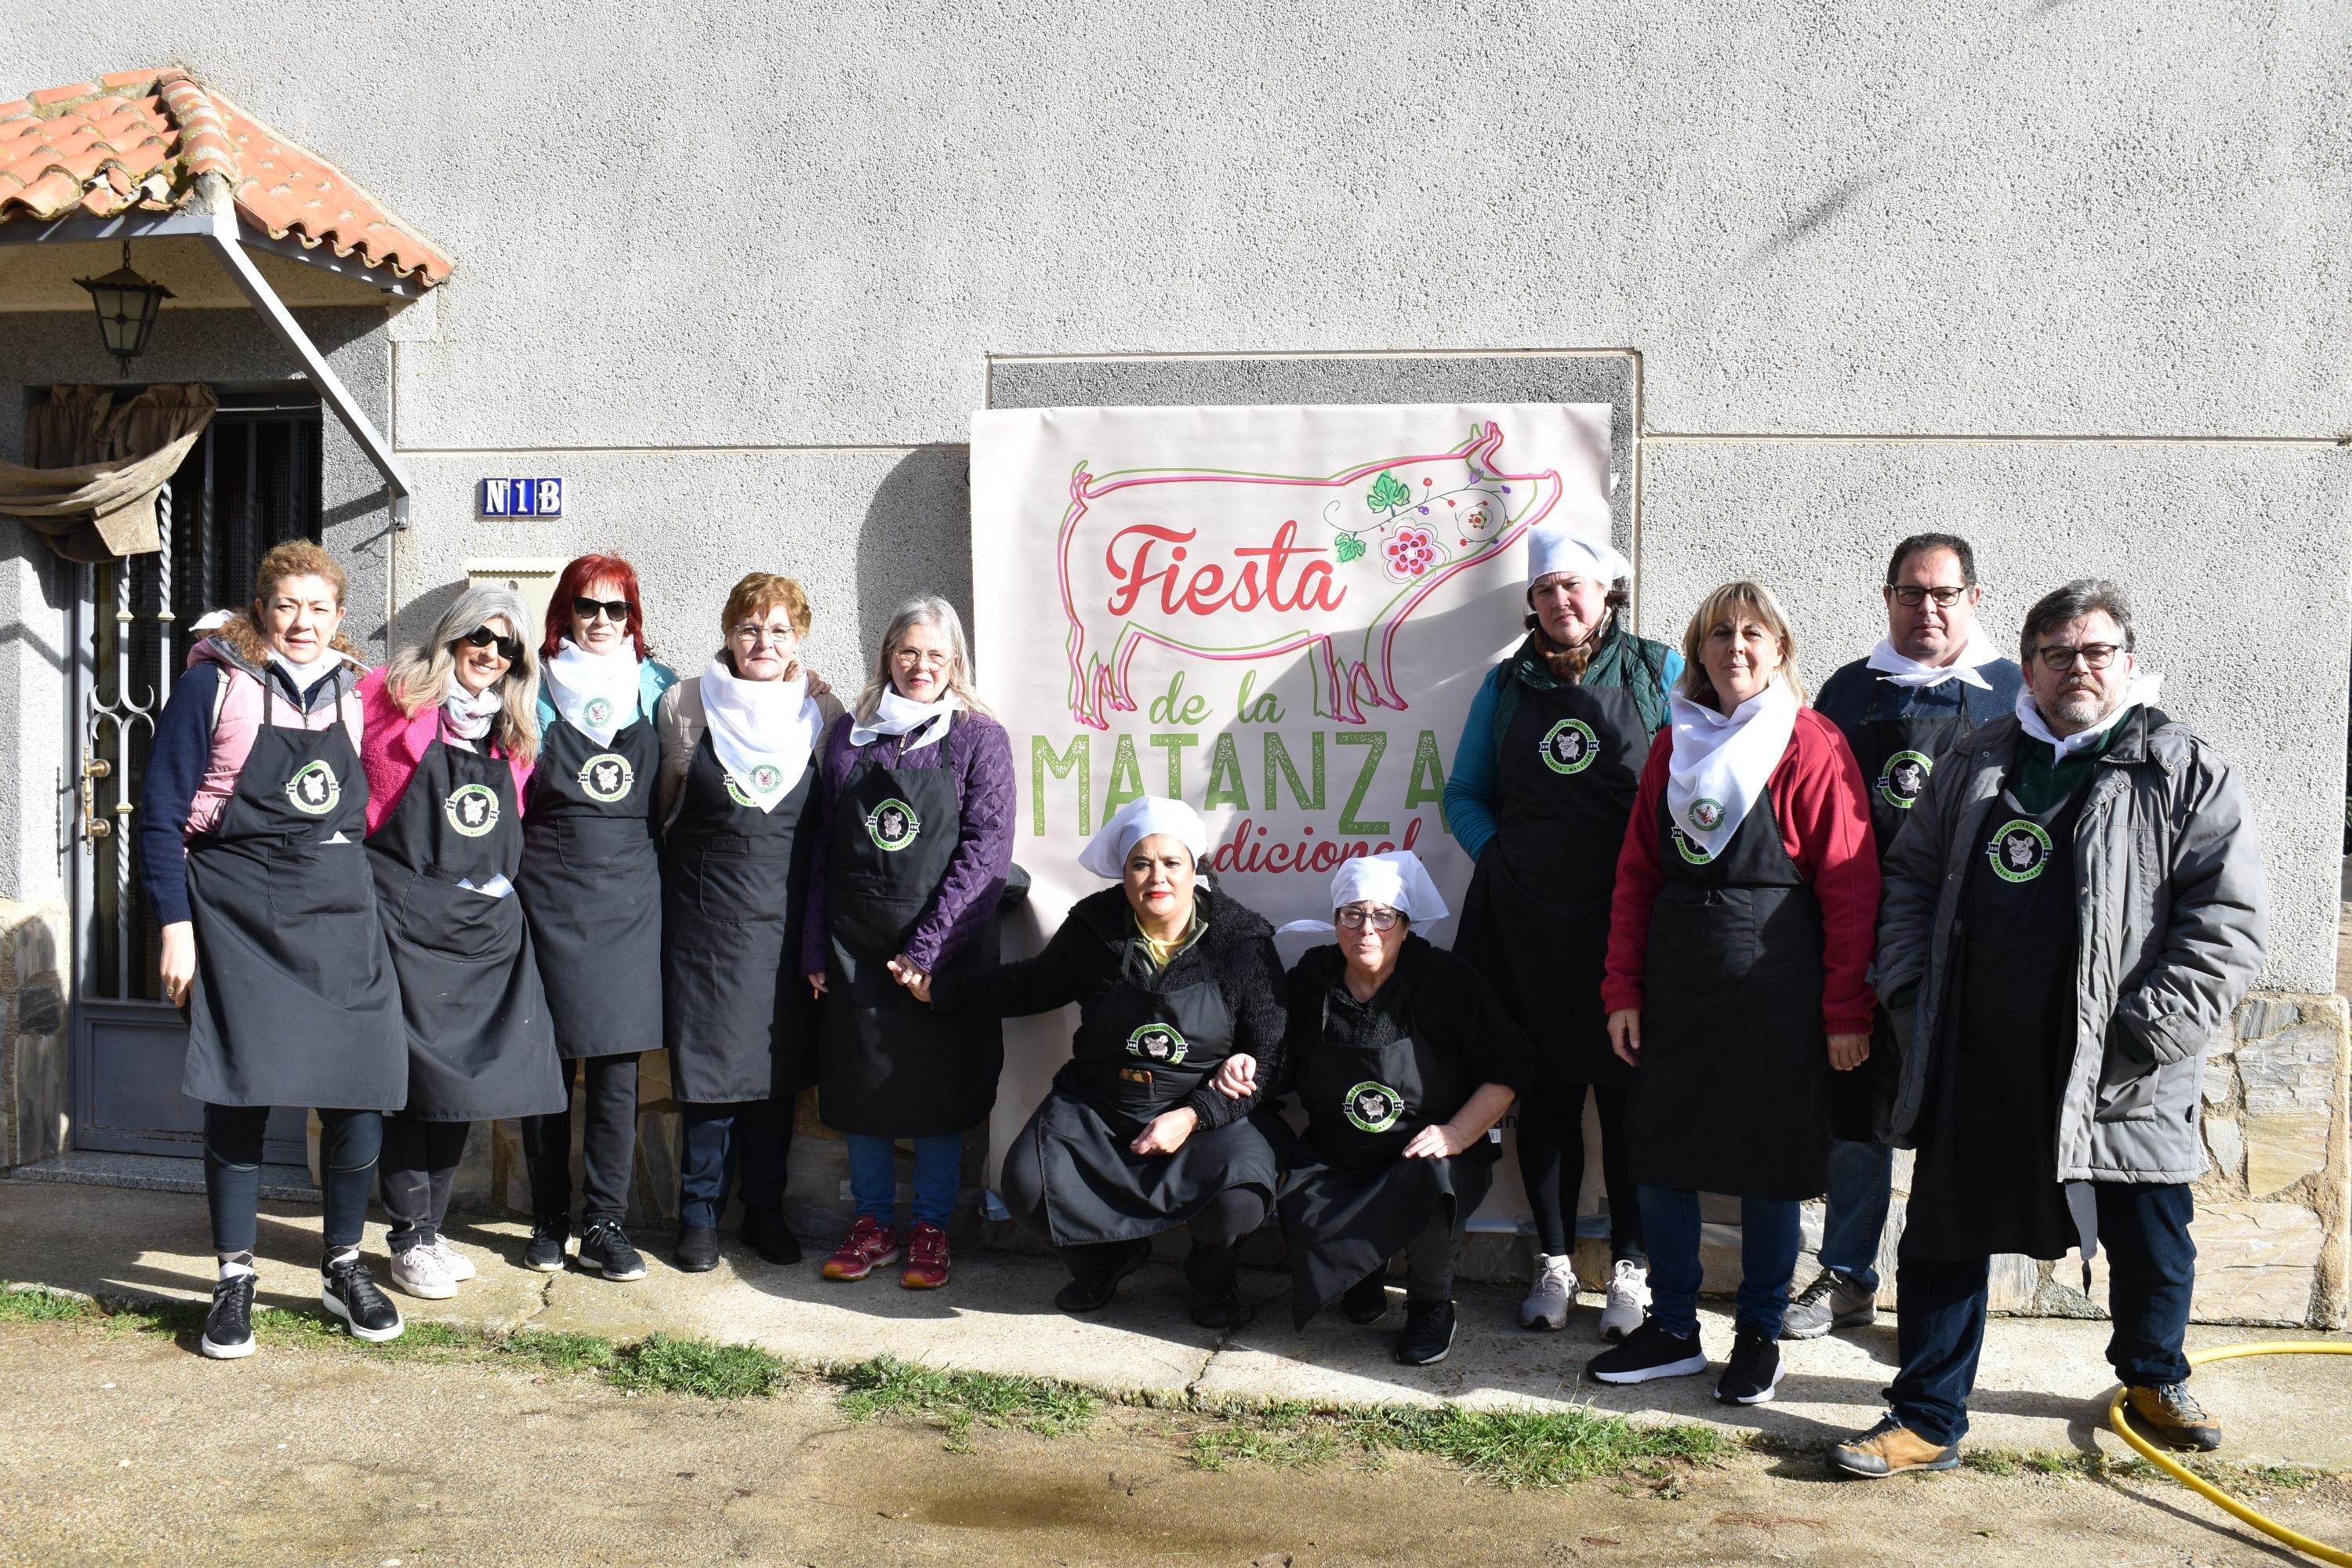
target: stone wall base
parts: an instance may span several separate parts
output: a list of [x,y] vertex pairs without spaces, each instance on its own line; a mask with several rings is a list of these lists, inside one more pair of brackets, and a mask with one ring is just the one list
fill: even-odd
[[0,1170],[49,1157],[65,1149],[70,1121],[68,909],[62,901],[26,905],[0,900]]

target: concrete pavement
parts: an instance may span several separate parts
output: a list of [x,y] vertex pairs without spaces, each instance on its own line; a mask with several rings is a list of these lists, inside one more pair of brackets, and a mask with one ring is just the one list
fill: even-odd
[[[829,1367],[883,1354],[961,1369],[1064,1379],[1139,1403],[1297,1400],[1320,1405],[1454,1400],[1472,1406],[1586,1405],[1638,1417],[1696,1419],[1813,1447],[1870,1425],[1895,1363],[1894,1322],[1783,1348],[1790,1370],[1775,1403],[1738,1412],[1712,1402],[1710,1375],[1616,1389],[1585,1379],[1598,1301],[1588,1297],[1561,1333],[1530,1333],[1516,1326],[1516,1289],[1462,1285],[1460,1331],[1453,1354],[1430,1369],[1401,1368],[1389,1355],[1402,1296],[1381,1325],[1360,1330],[1328,1311],[1299,1335],[1289,1331],[1284,1275],[1245,1269],[1243,1290],[1260,1309],[1254,1323],[1222,1336],[1189,1323],[1185,1288],[1174,1268],[1156,1263],[1137,1274],[1103,1314],[1073,1320],[1049,1305],[1063,1275],[1050,1258],[967,1250],[947,1290],[908,1292],[890,1275],[847,1286],[819,1279],[814,1258],[793,1268],[767,1266],[730,1242],[714,1273],[682,1276],[661,1260],[666,1237],[641,1237],[653,1271],[646,1280],[620,1285],[574,1272],[543,1276],[519,1267],[528,1229],[514,1222],[459,1216],[449,1237],[481,1270],[451,1302],[399,1301],[412,1320],[589,1332],[626,1341],[655,1331],[760,1345],[794,1362]],[[213,1278],[202,1198],[190,1194],[0,1181],[0,1278],[85,1292],[108,1300],[203,1300]],[[1996,1319],[1988,1336],[1970,1443],[1992,1448],[2126,1451],[2103,1427],[2106,1324],[2086,1321]],[[2205,1369],[2197,1388],[2231,1436],[2226,1458],[2352,1471],[2352,1358],[2263,1357]],[[264,1307],[314,1308],[320,1212],[313,1206],[265,1205],[259,1251]],[[2318,1337],[2287,1331],[2192,1329],[2191,1345]],[[1729,1314],[1712,1302],[1703,1315],[1704,1342],[1718,1359],[1730,1348]],[[383,1229],[372,1224],[365,1247],[383,1268]]]

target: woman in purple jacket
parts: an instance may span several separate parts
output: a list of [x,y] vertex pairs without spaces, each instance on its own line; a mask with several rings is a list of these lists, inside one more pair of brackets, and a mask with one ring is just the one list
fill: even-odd
[[[856,1217],[851,1233],[822,1269],[828,1279],[857,1280],[905,1256],[901,1285],[936,1289],[950,1279],[946,1222],[959,1187],[963,1135],[992,1109],[1003,1054],[997,1021],[943,1018],[909,994],[937,972],[990,967],[997,959],[993,921],[1010,863],[1015,802],[1010,740],[971,689],[967,642],[958,614],[943,598],[910,599],[890,618],[873,679],[854,709],[833,725],[824,743],[815,811],[815,856],[803,933],[803,971],[823,1003],[818,1082],[821,1120],[846,1136]],[[895,1226],[894,1140],[911,1140],[915,1159],[911,1228],[902,1243]]]

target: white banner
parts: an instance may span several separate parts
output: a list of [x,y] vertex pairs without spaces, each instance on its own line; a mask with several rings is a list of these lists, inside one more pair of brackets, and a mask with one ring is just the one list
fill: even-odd
[[[1033,876],[1034,942],[1043,942],[1075,900],[1106,884],[1077,868],[1077,851],[1118,804],[1144,794],[1181,795],[1209,820],[1216,886],[1274,921],[1328,916],[1328,875],[1344,857],[1407,846],[1423,858],[1451,907],[1460,909],[1471,868],[1445,826],[1441,796],[1468,707],[1487,668],[1524,636],[1527,530],[1564,521],[1601,540],[1610,538],[1610,406],[1601,404],[1058,409],[982,412],[973,417],[971,479],[977,682],[1011,732],[1020,796],[1014,857]],[[1007,1065],[991,1129],[992,1149],[1006,1147],[1067,1057],[1074,1014],[1007,1026]],[[1452,919],[1423,933],[1448,945]],[[1286,961],[1311,941],[1284,938]]]

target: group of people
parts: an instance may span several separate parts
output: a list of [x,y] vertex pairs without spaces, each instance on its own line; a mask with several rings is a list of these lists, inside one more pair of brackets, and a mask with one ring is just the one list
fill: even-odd
[[[1888,636],[1807,699],[1795,632],[1769,588],[1740,580],[1706,596],[1674,649],[1626,625],[1633,567],[1607,543],[1549,526],[1532,532],[1525,637],[1477,690],[1444,793],[1449,826],[1475,864],[1450,950],[1427,935],[1453,911],[1410,849],[1342,861],[1314,945],[1286,972],[1270,922],[1202,876],[1208,826],[1181,800],[1133,799],[1104,823],[1079,864],[1111,885],[1078,901],[1034,958],[999,963],[994,918],[1013,879],[1009,740],[975,692],[962,626],[944,600],[914,599],[891,618],[866,685],[846,710],[800,658],[812,612],[792,579],[754,573],[730,594],[709,665],[683,682],[649,655],[635,573],[608,555],[571,563],[535,639],[512,593],[465,590],[421,645],[367,672],[341,637],[342,573],[313,544],[279,545],[263,561],[253,607],[200,643],[159,727],[144,814],[144,870],[164,925],[163,983],[192,1016],[185,1091],[205,1103],[205,1164],[220,1275],[203,1351],[249,1354],[257,1163],[269,1107],[317,1108],[326,1212],[321,1300],[364,1339],[402,1331],[357,1250],[373,1175],[390,1222],[394,1286],[446,1298],[473,1269],[440,1236],[467,1125],[521,1117],[536,1217],[527,1263],[561,1270],[571,1237],[572,1063],[585,1062],[582,1268],[625,1280],[646,1270],[624,1232],[641,1053],[666,1047],[683,1124],[677,1267],[714,1268],[720,1213],[740,1200],[743,1243],[772,1263],[801,1258],[782,1206],[798,1091],[847,1142],[856,1222],[822,1272],[943,1287],[966,1135],[994,1106],[1005,1017],[1077,1007],[1070,1058],[1001,1162],[1006,1207],[1067,1265],[1062,1310],[1099,1310],[1166,1231],[1185,1228],[1194,1322],[1241,1324],[1240,1246],[1272,1216],[1283,1230],[1296,1325],[1335,1303],[1353,1323],[1384,1319],[1391,1260],[1403,1263],[1402,1363],[1434,1363],[1454,1340],[1454,1258],[1513,1122],[1539,1251],[1521,1323],[1557,1330],[1570,1318],[1588,1097],[1595,1109],[1612,1252],[1592,1376],[1614,1384],[1700,1373],[1701,1192],[1739,1200],[1743,1274],[1719,1400],[1759,1404],[1780,1384],[1779,1342],[1873,1319],[1895,1147],[1919,1150],[1897,1261],[1900,1369],[1887,1417],[1831,1455],[1854,1476],[1950,1468],[1966,1425],[1993,1253],[2112,1255],[2113,1361],[2141,1429],[2179,1447],[2220,1442],[2186,1385],[2200,1054],[2261,966],[2265,889],[2251,816],[2227,762],[2155,706],[2125,595],[2104,581],[2069,583],[2027,611],[2017,662],[1986,643],[1971,547],[1940,532],[1898,544],[1883,590]],[[1802,1201],[1827,1194],[1821,1276],[1791,1299]],[[913,1152],[912,1214],[898,1226],[895,1146]]]

